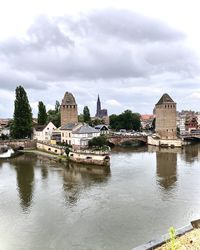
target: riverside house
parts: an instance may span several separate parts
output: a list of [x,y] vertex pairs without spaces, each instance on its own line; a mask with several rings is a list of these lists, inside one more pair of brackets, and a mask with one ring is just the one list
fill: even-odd
[[52,133],[57,129],[55,125],[51,122],[50,122],[46,125],[36,125],[33,129],[33,139],[35,139],[39,141],[43,141],[46,142],[51,140]]
[[88,144],[88,141],[95,137],[96,137],[100,136],[100,132],[94,128],[90,126],[87,124],[82,124],[79,128],[75,129],[72,133],[72,145],[74,149],[76,149],[87,148]]

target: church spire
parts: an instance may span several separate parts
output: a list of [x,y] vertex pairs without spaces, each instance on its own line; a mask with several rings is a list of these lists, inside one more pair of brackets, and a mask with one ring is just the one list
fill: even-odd
[[100,98],[98,93],[97,106],[96,113],[96,117],[100,117],[101,115],[101,103]]

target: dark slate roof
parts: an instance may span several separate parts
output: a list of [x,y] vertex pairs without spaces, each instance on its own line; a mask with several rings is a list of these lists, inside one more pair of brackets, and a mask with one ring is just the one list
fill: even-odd
[[73,97],[72,93],[66,92],[62,101],[62,105],[76,105],[76,102],[74,96]]
[[160,105],[164,103],[175,103],[171,97],[166,93],[164,94],[163,95],[160,99],[156,105]]
[[84,125],[83,125],[79,128],[77,130],[73,131],[73,133],[78,134],[88,134],[92,133],[96,133],[100,132],[87,124],[86,124]]
[[102,124],[99,125],[97,125],[96,124],[95,129],[100,130],[105,127],[108,131],[108,127],[106,125]]
[[47,125],[38,125],[34,127],[36,131],[43,131],[46,126]]
[[61,126],[60,130],[72,130],[76,127],[74,126],[77,126],[77,123],[68,123],[68,124]]

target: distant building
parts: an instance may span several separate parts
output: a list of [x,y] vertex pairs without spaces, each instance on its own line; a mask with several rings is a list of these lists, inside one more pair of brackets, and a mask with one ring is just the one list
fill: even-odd
[[186,131],[190,133],[192,131],[190,130],[194,130],[198,129],[198,118],[195,116],[187,116],[185,120],[185,127]]
[[50,141],[51,139],[52,133],[57,129],[55,125],[51,122],[50,122],[46,125],[38,125],[33,128],[33,139],[35,139],[39,141]]
[[72,93],[66,92],[62,101],[60,109],[61,115],[61,126],[63,126],[70,123],[77,123],[78,121],[78,116],[77,105],[74,96],[73,97]]
[[101,103],[99,95],[98,94],[97,105],[95,119],[101,119],[105,122],[104,123],[108,125],[109,123],[109,118],[108,114],[107,109],[101,109]]
[[156,130],[157,135],[162,139],[176,139],[177,137],[176,117],[176,104],[168,94],[164,94],[155,106],[156,124],[155,128]]
[[144,114],[146,115],[141,115],[140,119],[141,123],[142,129],[147,129],[147,130],[151,128],[152,127],[152,123],[155,117],[155,115],[153,114]]
[[105,124],[101,124],[96,126],[95,125],[95,129],[100,132],[101,135],[104,135],[109,134],[109,130],[108,126],[104,125]]
[[179,118],[179,123],[180,135],[181,135],[185,134],[186,130],[185,122],[186,120],[186,116],[184,115],[180,115]]

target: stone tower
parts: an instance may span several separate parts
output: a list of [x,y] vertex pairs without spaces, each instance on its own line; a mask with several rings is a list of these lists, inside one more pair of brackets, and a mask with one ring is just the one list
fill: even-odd
[[156,124],[155,126],[156,132],[160,137],[162,139],[168,139],[170,140],[177,139],[177,134],[176,115],[176,104],[169,95],[165,93],[158,102],[155,106]]
[[101,104],[100,99],[98,94],[97,105],[96,115],[94,116],[98,117],[101,117]]
[[78,118],[77,105],[74,97],[71,93],[67,92],[66,92],[62,101],[60,109],[61,113],[61,126],[71,123],[76,123],[78,122]]

